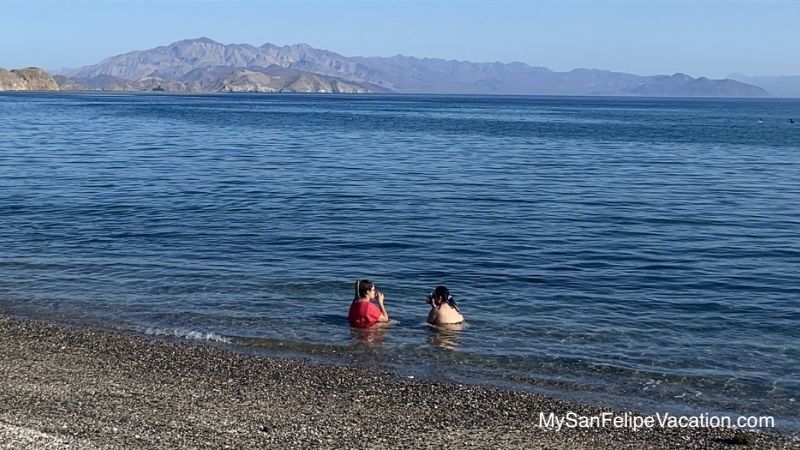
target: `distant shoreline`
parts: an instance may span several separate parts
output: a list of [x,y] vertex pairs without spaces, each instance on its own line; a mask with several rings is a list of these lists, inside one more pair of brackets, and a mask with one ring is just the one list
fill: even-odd
[[122,91],[86,90],[0,90],[0,95],[11,94],[25,95],[36,94],[90,94],[113,95],[147,95],[170,96],[237,96],[242,95],[265,96],[321,96],[326,97],[331,96],[352,98],[377,96],[378,97],[457,97],[474,98],[479,97],[496,98],[567,98],[584,99],[589,98],[598,99],[655,100],[723,101],[730,100],[738,100],[755,102],[760,101],[799,101],[800,97],[779,97],[775,96],[763,97],[677,96],[649,96],[627,95],[577,95],[555,94],[494,94],[444,93],[408,93],[404,92],[346,93],[285,92],[213,92],[209,91],[193,92],[167,91]]
[[557,400],[540,395],[470,386],[416,381],[357,367],[321,365],[285,359],[259,357],[233,353],[212,345],[150,339],[137,335],[0,317],[0,430],[0,444],[18,448],[40,448],[49,445],[69,445],[88,448],[260,447],[432,447],[438,446],[524,448],[741,448],[742,443],[759,448],[800,448],[800,440],[785,435],[714,428],[675,429],[669,428],[630,429],[605,427],[556,429],[539,426],[540,414],[597,416],[605,412],[621,416],[625,413]]

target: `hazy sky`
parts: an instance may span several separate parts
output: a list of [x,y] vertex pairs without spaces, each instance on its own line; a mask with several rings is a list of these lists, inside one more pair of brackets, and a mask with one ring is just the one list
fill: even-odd
[[581,67],[605,69],[648,75],[682,72],[695,76],[724,77],[735,71],[753,75],[800,74],[800,0],[595,0],[483,0],[430,0],[426,1],[372,0],[261,1],[251,0],[0,0],[0,68],[36,66],[52,69],[93,64],[108,56],[168,44],[178,40],[205,36],[223,43],[275,44],[282,45],[302,42],[349,56],[390,56],[398,54],[478,61],[519,61],[560,71]]

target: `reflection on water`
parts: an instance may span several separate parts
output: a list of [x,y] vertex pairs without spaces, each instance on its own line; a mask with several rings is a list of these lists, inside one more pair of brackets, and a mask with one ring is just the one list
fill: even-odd
[[428,342],[432,347],[436,347],[454,350],[458,348],[460,333],[465,327],[465,322],[453,324],[446,324],[434,325],[428,324],[429,330]]
[[373,348],[382,346],[387,334],[388,323],[378,323],[373,326],[365,329],[351,328],[351,338],[358,344]]
[[[428,359],[438,368],[449,364],[478,379],[537,383],[632,398],[632,403],[656,399],[743,412],[782,414],[798,421],[800,349],[799,271],[800,163],[798,132],[785,118],[800,116],[800,100],[754,100],[432,96],[276,96],[48,94],[0,95],[0,116],[16,118],[0,125],[0,311],[29,312],[32,317],[66,317],[139,329],[257,342],[257,348],[369,357],[374,353],[411,366]],[[355,276],[373,276],[389,298],[391,315],[407,323],[352,333],[346,318]],[[469,331],[429,330],[424,323],[423,287],[455,285],[469,309]],[[378,161],[381,176],[355,177],[359,160]],[[353,220],[360,211],[371,211],[379,220]],[[752,117],[763,117],[766,123],[756,127]]]

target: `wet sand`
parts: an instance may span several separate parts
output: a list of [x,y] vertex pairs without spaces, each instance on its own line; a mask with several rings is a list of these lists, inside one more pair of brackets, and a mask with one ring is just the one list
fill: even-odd
[[722,429],[664,429],[566,428],[559,431],[538,426],[540,412],[562,415],[570,411],[591,416],[607,410],[527,393],[405,379],[363,368],[314,364],[300,361],[244,355],[202,343],[164,341],[136,335],[5,318],[0,315],[0,448],[27,449],[60,448],[102,449],[175,448],[425,448],[447,446],[458,448],[528,448],[606,449],[673,448],[800,448],[800,441],[783,435]]

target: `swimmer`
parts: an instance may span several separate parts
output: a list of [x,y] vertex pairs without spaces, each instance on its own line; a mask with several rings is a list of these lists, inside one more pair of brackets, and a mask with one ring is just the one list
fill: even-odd
[[384,294],[378,291],[375,286],[370,280],[360,279],[355,282],[355,286],[354,298],[349,309],[348,319],[352,327],[359,328],[368,328],[380,322],[388,322],[389,318],[388,313],[384,305]]
[[464,319],[453,297],[445,286],[438,286],[428,297],[427,302],[432,306],[427,318],[427,322],[433,325],[441,325],[462,323]]

